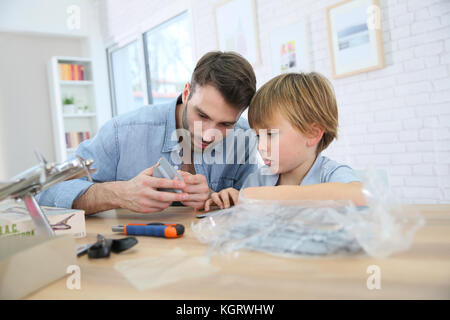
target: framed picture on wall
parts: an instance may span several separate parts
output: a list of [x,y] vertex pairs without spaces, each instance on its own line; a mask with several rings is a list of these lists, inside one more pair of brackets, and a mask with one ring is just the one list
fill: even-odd
[[223,51],[234,51],[239,53],[243,56],[254,66],[260,64],[260,57],[258,35],[256,15],[255,4],[255,0],[228,0],[220,3],[215,7],[216,37],[219,49]]
[[272,71],[273,75],[278,75],[282,73],[297,72],[308,72],[311,70],[310,45],[310,33],[308,29],[307,19],[301,21],[291,25],[277,29],[271,33],[270,38],[271,57]]
[[333,78],[338,78],[382,68],[385,66],[384,59],[383,44],[381,34],[381,10],[378,0],[345,0],[327,8],[327,17],[332,74]]

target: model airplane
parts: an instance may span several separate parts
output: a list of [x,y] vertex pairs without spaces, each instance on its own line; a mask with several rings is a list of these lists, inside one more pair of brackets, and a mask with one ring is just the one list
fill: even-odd
[[86,160],[77,155],[76,158],[68,160],[59,164],[55,163],[48,163],[40,153],[36,152],[35,153],[40,163],[12,178],[10,182],[6,182],[0,183],[0,201],[10,198],[23,200],[28,211],[36,227],[36,233],[52,236],[55,234],[50,224],[34,196],[43,191],[60,182],[71,179],[87,176],[89,181],[92,181],[91,174],[96,171],[89,168],[94,161],[91,159]]

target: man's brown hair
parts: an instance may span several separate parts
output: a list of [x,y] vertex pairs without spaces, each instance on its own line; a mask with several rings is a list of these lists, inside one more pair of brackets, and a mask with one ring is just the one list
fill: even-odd
[[335,95],[331,84],[325,77],[320,74],[315,72],[309,73],[291,73],[279,75],[266,83],[256,92],[250,104],[248,115],[249,123],[252,128],[258,127],[263,128],[268,128],[270,122],[278,113],[288,120],[293,127],[298,129],[302,133],[306,135],[310,133],[311,125],[315,123],[324,130],[323,136],[317,146],[317,154],[328,147],[329,144],[337,137],[338,125],[338,110]]
[[191,80],[191,89],[189,99],[195,91],[195,87],[198,85],[202,86],[211,85],[219,91],[227,103],[232,105],[240,110],[244,110],[249,104],[256,91],[256,77],[253,69],[249,62],[240,55],[234,52],[228,52],[214,51],[206,54],[199,60],[193,72]]

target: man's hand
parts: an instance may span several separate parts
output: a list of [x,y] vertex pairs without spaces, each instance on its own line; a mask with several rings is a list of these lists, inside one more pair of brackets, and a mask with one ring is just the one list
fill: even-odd
[[206,177],[200,174],[193,175],[189,173],[184,171],[178,170],[184,181],[186,185],[184,188],[180,188],[183,192],[189,194],[189,199],[181,202],[183,205],[191,207],[197,209],[204,209],[205,201],[209,198],[210,190],[207,182]]
[[205,211],[209,211],[212,205],[216,205],[222,209],[228,208],[232,205],[231,204],[235,205],[238,203],[239,191],[233,188],[226,188],[228,189],[224,189],[217,193],[212,193],[210,199],[207,200],[205,204]]
[[152,177],[155,166],[154,166],[144,170],[134,178],[126,182],[121,189],[120,201],[119,203],[120,207],[134,211],[144,213],[149,213],[161,211],[169,207],[173,201],[185,201],[197,198],[189,196],[186,192],[182,193],[166,192],[156,190],[159,188],[185,189],[190,185],[179,180],[174,180]]

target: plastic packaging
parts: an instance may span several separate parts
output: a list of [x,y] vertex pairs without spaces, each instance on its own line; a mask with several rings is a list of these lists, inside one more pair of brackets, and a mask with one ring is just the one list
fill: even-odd
[[242,249],[246,249],[275,254],[302,256],[317,256],[365,253],[375,258],[384,258],[394,253],[407,250],[412,243],[415,232],[424,224],[424,218],[410,207],[405,207],[399,204],[388,188],[387,182],[378,175],[375,170],[366,170],[363,182],[363,192],[367,201],[367,206],[357,208],[349,201],[312,201],[300,200],[274,201],[246,199],[241,191],[238,205],[228,209],[213,212],[192,226],[193,233],[201,242],[209,244],[209,256],[215,252],[230,253]]

